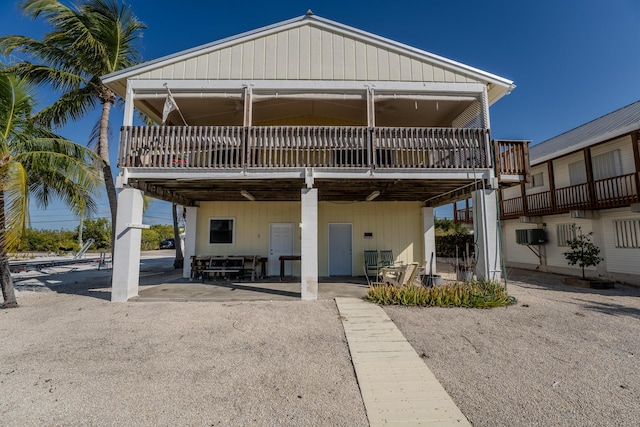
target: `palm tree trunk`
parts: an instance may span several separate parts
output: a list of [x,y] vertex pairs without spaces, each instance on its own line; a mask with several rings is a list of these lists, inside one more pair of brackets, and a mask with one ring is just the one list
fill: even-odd
[[117,207],[117,194],[110,165],[109,152],[108,133],[109,115],[112,102],[109,98],[102,102],[102,110],[100,122],[100,131],[98,149],[98,153],[102,160],[102,167],[104,180],[111,214],[111,234],[112,256],[115,238]]
[[6,245],[5,218],[4,190],[0,191],[0,282],[5,308],[13,308],[18,306],[15,294],[13,283],[11,276]]
[[182,251],[181,242],[179,234],[178,222],[176,210],[177,206],[174,202],[172,205],[172,211],[173,225],[175,246],[176,252],[176,256],[174,262],[174,268],[179,268],[183,267],[184,263],[184,256]]

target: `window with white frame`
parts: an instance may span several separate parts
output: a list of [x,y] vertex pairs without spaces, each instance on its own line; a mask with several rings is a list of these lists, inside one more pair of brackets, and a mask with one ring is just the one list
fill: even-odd
[[640,248],[640,219],[625,219],[621,220],[617,220],[613,222],[615,231],[616,244],[616,248]]
[[560,247],[569,247],[568,241],[575,239],[577,235],[576,232],[576,227],[575,223],[565,223],[563,224],[558,224],[556,227],[557,245]]
[[229,245],[235,242],[235,218],[210,218],[209,239],[209,244]]
[[527,188],[532,188],[541,187],[544,185],[543,178],[543,174],[544,173],[541,172],[534,174],[531,175],[531,179],[529,183],[527,183]]
[[620,155],[620,150],[613,150],[592,157],[593,177],[594,180],[600,180],[621,175],[622,171]]

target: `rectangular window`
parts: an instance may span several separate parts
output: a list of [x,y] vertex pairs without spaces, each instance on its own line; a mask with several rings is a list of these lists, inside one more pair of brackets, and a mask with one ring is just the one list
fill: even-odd
[[569,245],[567,242],[576,238],[576,228],[575,223],[567,223],[563,224],[558,224],[556,228],[557,242],[558,247],[568,247]]
[[233,218],[210,218],[209,244],[234,244],[235,221]]
[[583,160],[571,163],[568,165],[569,169],[569,180],[571,186],[585,183],[587,182],[586,167]]
[[531,180],[527,185],[528,188],[542,187],[544,185],[543,178],[543,173],[542,172],[531,175]]
[[620,156],[620,150],[613,150],[608,152],[592,157],[593,175],[593,179],[597,181],[598,180],[614,177],[622,174],[622,170]]
[[614,225],[616,241],[616,248],[640,248],[640,219],[627,219],[623,220],[618,220],[614,221]]

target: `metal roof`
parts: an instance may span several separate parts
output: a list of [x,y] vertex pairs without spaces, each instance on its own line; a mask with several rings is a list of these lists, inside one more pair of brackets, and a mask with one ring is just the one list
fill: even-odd
[[530,157],[532,166],[590,146],[631,132],[640,129],[640,100],[633,103],[545,141],[530,147]]

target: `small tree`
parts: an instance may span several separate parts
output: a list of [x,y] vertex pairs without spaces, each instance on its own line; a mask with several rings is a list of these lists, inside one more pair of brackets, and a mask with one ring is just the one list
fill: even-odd
[[604,258],[599,257],[600,250],[596,245],[591,242],[591,237],[594,233],[583,234],[580,227],[577,227],[578,233],[574,239],[566,241],[572,250],[564,253],[564,255],[570,265],[574,265],[578,264],[582,270],[582,278],[586,280],[585,273],[585,267],[595,266],[599,264]]

